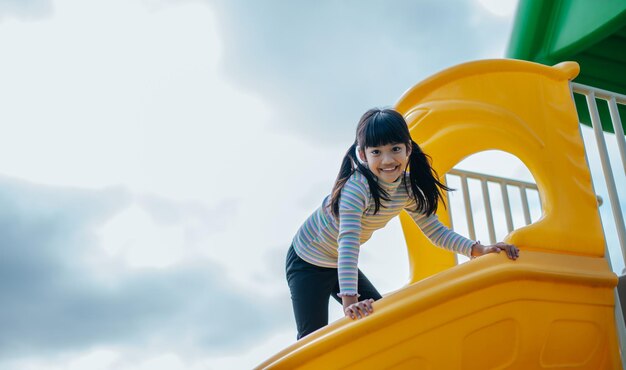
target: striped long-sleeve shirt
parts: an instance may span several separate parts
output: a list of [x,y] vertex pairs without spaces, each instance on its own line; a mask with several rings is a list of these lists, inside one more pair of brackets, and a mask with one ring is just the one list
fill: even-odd
[[379,184],[389,193],[389,201],[381,200],[381,206],[378,213],[374,214],[375,204],[366,179],[362,173],[355,171],[345,184],[341,192],[339,207],[339,220],[334,218],[329,207],[330,195],[323,200],[322,204],[305,222],[298,231],[293,240],[293,246],[298,256],[311,264],[322,267],[337,268],[340,290],[339,295],[357,295],[358,258],[360,246],[370,238],[374,231],[383,227],[404,208],[424,233],[435,245],[467,256],[471,256],[471,247],[475,242],[454,232],[441,223],[436,215],[427,216],[415,211],[416,205],[414,198],[408,194],[404,183],[410,180],[407,172],[392,184],[379,180]]

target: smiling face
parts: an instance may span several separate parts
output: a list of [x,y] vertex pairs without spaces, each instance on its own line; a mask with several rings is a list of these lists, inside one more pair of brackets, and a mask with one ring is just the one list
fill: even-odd
[[407,166],[410,153],[410,149],[407,150],[407,145],[403,143],[390,144],[372,147],[366,147],[365,150],[359,150],[359,155],[362,161],[366,162],[371,172],[380,179],[386,182],[394,182],[399,178]]

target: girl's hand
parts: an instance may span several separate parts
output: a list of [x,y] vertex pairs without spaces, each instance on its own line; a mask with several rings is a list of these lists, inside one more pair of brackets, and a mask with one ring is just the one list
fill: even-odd
[[485,246],[478,243],[473,245],[471,254],[472,258],[478,257],[490,253],[499,253],[503,250],[506,251],[508,258],[515,260],[519,257],[519,249],[513,245],[500,242],[493,245]]
[[344,308],[344,312],[345,316],[349,317],[354,320],[355,319],[359,319],[369,315],[369,314],[373,313],[373,309],[372,304],[374,301],[374,299],[368,299],[363,301],[351,304]]

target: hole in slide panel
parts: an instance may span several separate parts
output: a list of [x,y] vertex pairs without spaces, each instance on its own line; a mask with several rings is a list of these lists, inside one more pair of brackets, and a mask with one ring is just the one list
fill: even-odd
[[[485,244],[495,243],[502,240],[510,231],[536,221],[542,216],[540,196],[536,188],[536,183],[528,168],[516,157],[508,153],[500,151],[486,151],[471,155],[456,165],[446,176],[447,185],[456,190],[449,193],[449,211],[451,215],[453,229],[461,235],[478,240]],[[467,262],[467,257],[459,255],[458,259],[459,263]]]

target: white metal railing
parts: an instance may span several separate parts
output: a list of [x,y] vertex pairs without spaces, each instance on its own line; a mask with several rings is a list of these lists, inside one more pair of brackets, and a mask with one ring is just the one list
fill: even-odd
[[[528,197],[527,190],[535,190],[540,196],[537,185],[533,183],[464,170],[456,169],[452,169],[446,173],[446,183],[450,184],[450,176],[454,176],[460,179],[468,233],[470,238],[476,240],[476,229],[474,221],[474,215],[468,182],[469,178],[480,181],[483,203],[485,209],[486,221],[490,243],[495,243],[498,241],[495,233],[496,228],[493,216],[493,204],[488,187],[489,183],[494,183],[499,185],[502,199],[502,205],[506,222],[507,233],[514,231],[513,216],[511,205],[509,191],[509,187],[513,187],[519,189],[522,212],[524,221],[524,226],[529,225],[536,220],[531,220],[530,204]],[[452,228],[454,231],[454,219],[452,211],[453,207],[449,204],[447,209]],[[598,206],[602,206],[603,200],[602,196],[596,195]],[[541,203],[539,203],[539,208],[541,212]]]
[[[626,104],[626,96],[608,91],[575,83],[571,83],[572,93],[580,94],[585,96],[591,120],[598,152],[599,153],[604,179],[607,189],[611,210],[622,255],[623,262],[626,264],[626,232],[624,224],[624,216],[620,204],[619,196],[615,181],[614,173],[612,169],[604,134],[601,123],[596,99],[600,99],[606,101],[608,105],[611,119],[611,123],[615,133],[615,137],[620,154],[622,174],[626,173],[626,144],[622,124],[618,110],[618,104]],[[590,148],[586,148],[587,156]],[[620,189],[624,193],[625,189]],[[626,195],[622,193],[622,198]]]
[[[496,233],[496,228],[494,223],[492,202],[489,191],[489,183],[494,183],[499,185],[502,198],[507,231],[509,233],[514,230],[513,217],[511,206],[509,191],[509,187],[519,188],[521,204],[525,225],[529,225],[532,221],[530,211],[530,207],[527,194],[527,190],[538,190],[536,184],[500,177],[468,171],[456,169],[452,169],[445,176],[455,176],[460,179],[469,237],[476,241],[476,230],[468,181],[470,179],[474,179],[480,181],[482,195],[485,212],[487,229],[490,243],[493,244],[497,242]],[[453,230],[454,225],[451,205],[449,205],[448,210]],[[447,184],[451,183],[448,179]]]

